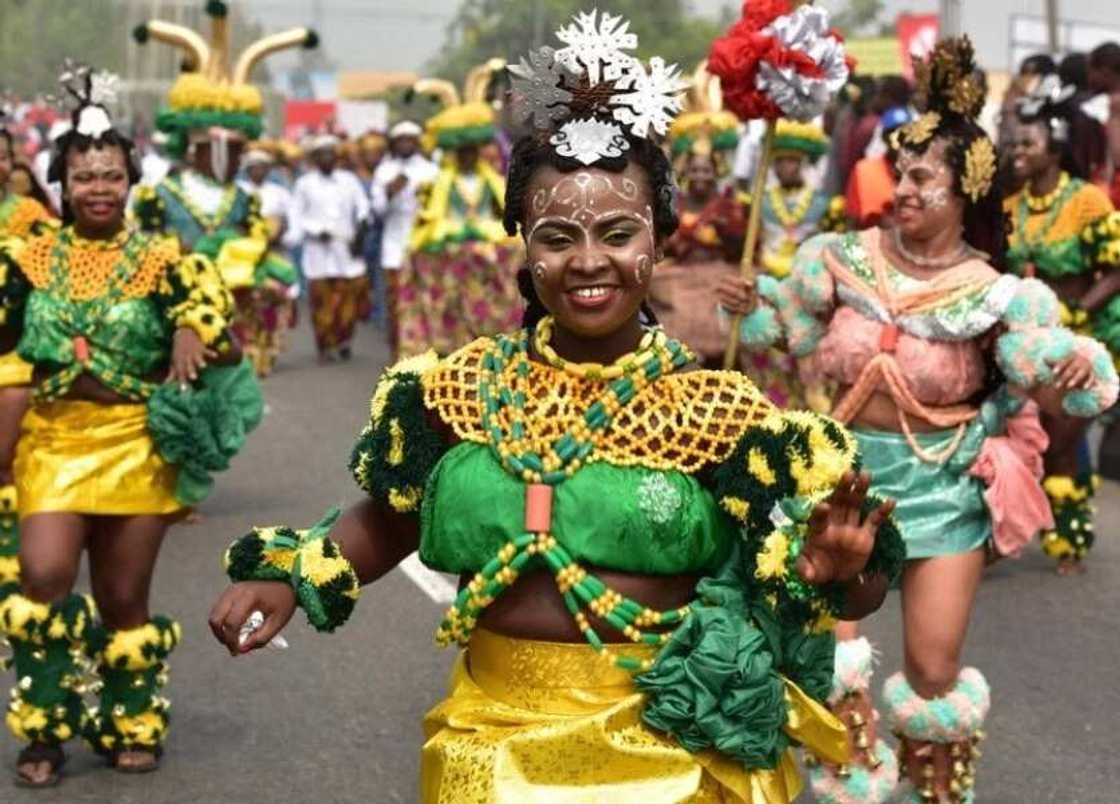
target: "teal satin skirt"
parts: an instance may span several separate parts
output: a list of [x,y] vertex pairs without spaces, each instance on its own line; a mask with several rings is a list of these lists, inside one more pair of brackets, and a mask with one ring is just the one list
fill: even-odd
[[[940,464],[925,462],[916,455],[902,434],[882,431],[853,429],[863,457],[863,467],[872,474],[871,491],[878,495],[895,499],[897,503],[894,515],[906,546],[908,560],[969,552],[985,544],[992,535],[991,519],[983,497],[984,485],[980,480],[969,475],[956,459]],[[956,430],[914,435],[917,441],[925,451],[936,454],[945,449],[954,437]]]

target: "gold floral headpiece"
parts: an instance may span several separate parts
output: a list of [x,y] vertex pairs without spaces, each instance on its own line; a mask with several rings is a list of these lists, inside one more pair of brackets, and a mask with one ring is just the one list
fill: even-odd
[[960,180],[962,192],[975,203],[987,195],[991,191],[997,168],[997,161],[995,149],[990,139],[985,136],[973,140],[965,155],[965,168]]

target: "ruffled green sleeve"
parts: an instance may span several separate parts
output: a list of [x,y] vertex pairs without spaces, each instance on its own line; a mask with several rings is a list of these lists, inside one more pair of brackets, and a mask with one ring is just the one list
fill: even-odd
[[[843,605],[843,588],[838,584],[816,587],[801,581],[795,566],[808,532],[807,520],[815,504],[827,496],[848,470],[859,469],[859,458],[853,437],[834,421],[813,413],[775,411],[743,435],[733,454],[705,479],[726,513],[738,524],[740,536],[725,564],[696,587],[699,603],[676,630],[650,667],[634,680],[646,696],[643,721],[672,735],[689,751],[714,749],[752,769],[774,769],[787,748],[798,741],[836,762],[843,761],[844,735],[803,728],[826,700],[831,688],[835,643],[832,628]],[[889,520],[880,530],[866,570],[895,580],[901,571],[905,550],[897,527]],[[869,498],[864,513],[870,513],[881,501]]]
[[157,288],[154,299],[168,322],[176,329],[184,327],[193,329],[206,345],[220,352],[227,352],[232,345],[227,328],[233,313],[234,301],[210,259],[196,253],[181,257],[168,266]]
[[0,238],[0,327],[20,328],[25,304],[31,289],[31,285],[19,265],[19,256],[24,246],[24,240],[12,237]]
[[165,212],[164,203],[156,189],[146,185],[139,185],[134,190],[130,214],[143,231],[151,233],[161,233],[165,227]]
[[359,487],[380,503],[399,513],[418,512],[427,478],[448,448],[448,444],[432,426],[424,405],[422,379],[424,373],[438,365],[438,359],[432,351],[403,361],[386,370],[378,381],[371,403],[370,420],[360,434],[351,456],[350,468]]
[[[843,587],[839,584],[816,586],[803,582],[795,567],[808,533],[808,519],[816,504],[828,497],[847,471],[858,471],[861,463],[854,437],[834,420],[809,411],[776,411],[745,433],[731,457],[712,472],[711,483],[720,506],[741,526],[743,575],[783,620],[801,623],[807,631],[827,631],[844,608]],[[896,525],[890,519],[881,527],[865,572],[885,575],[892,584],[901,572],[905,551]],[[865,503],[865,515],[878,507],[883,501],[870,494]]]

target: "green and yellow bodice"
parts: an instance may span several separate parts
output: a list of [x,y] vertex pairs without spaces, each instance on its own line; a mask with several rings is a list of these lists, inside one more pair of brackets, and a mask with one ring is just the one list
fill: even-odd
[[47,368],[52,376],[39,390],[40,397],[53,398],[64,394],[79,375],[89,373],[111,389],[131,399],[144,400],[155,390],[148,377],[168,366],[174,330],[181,327],[193,328],[207,345],[223,351],[231,347],[225,332],[232,301],[210,262],[198,255],[182,256],[174,238],[154,236],[127,229],[110,241],[88,241],[76,235],[70,227],[29,239],[16,258],[2,261],[2,314],[6,324],[20,328],[19,356],[33,365]]
[[1008,199],[1004,204],[1013,226],[1008,245],[1007,262],[1011,271],[1021,276],[1037,276],[1043,279],[1055,280],[1092,273],[1101,266],[1120,266],[1120,216],[1115,212],[1106,194],[1093,184],[1063,174],[1057,188],[1047,196],[1036,198],[1026,189]]
[[[370,418],[352,454],[351,467],[359,486],[386,510],[419,517],[421,559],[431,567],[469,577],[436,633],[439,644],[466,643],[486,607],[527,571],[547,571],[584,639],[605,658],[634,673],[635,684],[646,696],[642,719],[696,751],[713,747],[751,768],[773,768],[789,744],[784,686],[790,682],[821,702],[830,692],[834,620],[843,603],[842,587],[806,585],[795,570],[812,509],[859,460],[854,439],[838,424],[812,413],[779,411],[740,373],[685,370],[692,356],[661,332],[648,333],[640,349],[610,366],[569,365],[550,352],[547,319],[534,331],[477,340],[443,361],[430,354],[407,360],[385,371],[373,395]],[[291,583],[315,627],[331,631],[348,617],[358,592],[357,576],[328,534],[337,512],[307,531],[261,527],[232,544],[225,558],[232,580],[276,580]],[[696,600],[680,608],[658,612],[613,590],[595,574],[598,569],[654,575],[699,574]],[[881,529],[867,571],[897,577],[905,551],[898,533],[890,523]],[[640,660],[612,648],[598,631],[607,627],[633,642],[661,646],[654,659]],[[712,698],[738,701],[733,711],[711,712]]]

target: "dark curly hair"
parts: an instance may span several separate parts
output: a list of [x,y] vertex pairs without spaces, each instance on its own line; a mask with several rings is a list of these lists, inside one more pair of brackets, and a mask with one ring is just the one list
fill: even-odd
[[[1005,255],[1011,223],[1004,209],[1005,192],[1001,175],[996,171],[988,192],[977,200],[971,199],[962,186],[966,170],[966,155],[977,140],[989,140],[983,128],[977,123],[986,95],[986,76],[976,67],[972,42],[966,36],[939,41],[926,62],[917,66],[916,104],[924,116],[899,130],[900,148],[923,155],[935,141],[946,143],[945,159],[954,176],[952,192],[966,203],[962,220],[964,240],[972,247],[989,255],[991,265],[1002,272],[1005,268]],[[936,125],[931,136],[922,138],[919,133],[930,115],[936,115]]]
[[[1097,166],[1107,161],[1107,137],[1104,128],[1077,107],[1077,94],[1060,103],[1045,103],[1033,114],[1019,108],[1016,115],[1019,122],[1026,125],[1041,124],[1046,131],[1048,152],[1059,156],[1061,169],[1076,178],[1089,180]],[[1067,133],[1064,138],[1055,137],[1054,132],[1060,126],[1066,127]]]
[[[130,187],[137,184],[141,177],[136,147],[132,140],[115,129],[111,129],[96,138],[81,134],[73,128],[54,140],[54,152],[49,168],[47,177],[49,182],[58,182],[65,192],[67,184],[68,164],[67,159],[69,152],[74,151],[83,154],[92,149],[118,148],[123,152]],[[72,224],[75,218],[64,193],[61,204],[63,224]]]
[[[659,242],[671,236],[679,225],[676,204],[678,191],[671,164],[664,150],[651,140],[626,134],[629,147],[620,157],[602,158],[589,166],[570,158],[559,155],[544,136],[536,134],[525,135],[515,143],[510,156],[503,221],[507,233],[513,236],[525,225],[527,213],[526,201],[533,176],[542,167],[550,166],[565,174],[590,167],[620,174],[630,162],[640,167],[647,178],[652,198],[654,233]],[[526,305],[522,325],[531,329],[547,312],[536,293],[528,266],[523,266],[518,273],[518,285]],[[656,323],[654,313],[643,303],[642,314],[647,322]]]

